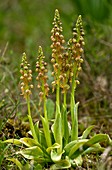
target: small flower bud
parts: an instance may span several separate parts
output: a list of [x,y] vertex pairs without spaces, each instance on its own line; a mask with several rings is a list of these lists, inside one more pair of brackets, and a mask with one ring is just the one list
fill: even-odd
[[36,77],[37,82],[39,79],[39,77]]
[[40,98],[44,97],[43,96],[43,92],[40,92],[39,95]]
[[76,84],[80,85],[78,84],[80,84],[79,80],[76,80]]
[[65,40],[62,40],[62,44],[66,43],[65,42]]
[[26,66],[23,67],[25,68],[23,69],[28,70],[28,67]]
[[25,85],[23,81],[21,84],[21,86],[24,86]]
[[28,74],[26,73],[25,72],[24,77],[28,77]]
[[56,32],[55,35],[58,36],[59,36],[59,32]]
[[34,87],[32,83],[30,86],[31,89]]
[[82,43],[83,47],[85,44],[84,40]]
[[80,45],[79,43],[78,43],[76,43],[76,47],[78,47],[79,49]]
[[38,84],[37,87],[39,89],[42,87]]
[[55,63],[55,59],[53,57],[51,60],[52,63]]
[[83,49],[81,48],[79,50],[81,54],[83,51]]
[[48,84],[47,83],[43,85],[45,86],[43,87],[48,88]]
[[83,69],[80,67],[78,67],[78,71],[81,71]]
[[25,78],[22,76],[19,78],[22,80]]
[[31,92],[28,88],[25,92],[27,93],[25,94],[29,94],[27,95],[31,94]]
[[32,70],[27,71],[30,73],[28,74],[32,74]]
[[80,63],[83,63],[84,60],[81,58],[80,61]]
[[22,74],[25,72],[21,69],[20,72]]
[[60,46],[60,42],[56,42],[56,45],[59,46]]
[[53,76],[56,74],[53,72],[50,74]]
[[64,79],[62,75],[60,75],[59,78],[61,80],[63,80]]

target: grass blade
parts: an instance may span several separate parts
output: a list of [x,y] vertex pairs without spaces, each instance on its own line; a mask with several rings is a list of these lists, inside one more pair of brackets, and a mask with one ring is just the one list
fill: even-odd
[[90,126],[83,132],[83,133],[81,138],[84,139],[86,139],[89,134],[94,127],[94,125]]

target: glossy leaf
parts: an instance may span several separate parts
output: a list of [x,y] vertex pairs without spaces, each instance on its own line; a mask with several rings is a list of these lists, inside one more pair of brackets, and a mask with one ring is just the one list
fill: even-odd
[[58,168],[58,170],[62,169],[66,169],[71,167],[71,163],[70,163],[69,159],[64,159],[66,160],[62,160],[55,164],[50,167],[50,170],[57,170]]
[[[67,156],[69,153],[76,144],[80,141],[80,142],[83,140],[81,140],[75,140],[67,144],[64,148],[64,149],[66,153]],[[87,142],[89,140],[87,139],[82,139],[84,140],[83,141]]]
[[28,117],[30,125],[31,132],[33,137],[36,141],[37,143],[38,141],[38,137],[35,131],[34,125],[32,119],[31,115],[28,115]]
[[81,166],[83,162],[82,156],[80,154],[78,157],[72,160],[71,159],[71,163],[72,167]]
[[51,158],[53,162],[57,162],[61,161],[61,159],[63,152],[59,153],[58,154],[57,150],[53,150],[55,149],[51,150]]
[[39,144],[33,139],[31,138],[21,138],[19,141],[23,144],[29,147],[31,147]]
[[5,143],[11,143],[17,145],[21,145],[21,141],[18,139],[9,139],[2,142]]
[[60,148],[60,145],[57,143],[53,144],[50,148],[49,146],[46,151],[47,151],[49,154],[51,150]]
[[99,143],[95,144],[91,147],[90,147],[83,152],[82,155],[89,154],[92,152],[97,152],[95,153],[100,152],[102,152],[106,149],[102,147],[101,147]]
[[[79,105],[79,102],[75,104],[73,104],[74,103],[74,101],[72,101],[72,105],[74,105],[74,107],[72,112],[73,112],[73,115],[72,115],[72,134],[71,134],[72,142],[73,140],[77,140],[78,139],[78,105]],[[73,97],[72,97],[73,98]],[[73,100],[73,99],[72,100]]]
[[47,109],[48,120],[49,118],[50,120],[54,118],[54,107],[55,107],[54,103],[51,99],[47,99],[46,105]]
[[19,170],[23,170],[23,166],[18,159],[12,158],[8,159],[7,160],[11,161],[16,164],[19,169]]
[[69,135],[69,126],[67,118],[67,112],[65,107],[64,106],[63,104],[62,115],[62,131],[64,139],[64,146],[68,143]]
[[69,156],[70,157],[74,154],[77,149],[78,149],[87,142],[87,139],[83,139],[85,140],[76,141],[78,142],[70,149]]
[[[87,149],[91,147],[98,146],[99,148],[99,145],[95,145],[101,142],[107,141],[109,144],[111,141],[108,135],[104,134],[98,134],[94,136],[93,137],[83,144],[83,146],[76,151],[72,156],[71,154],[71,158],[74,159],[80,155],[82,155]],[[96,150],[97,152],[97,147]]]
[[35,123],[34,126],[35,132],[39,142],[39,121]]
[[18,152],[16,152],[16,154],[20,154],[24,156],[25,158],[30,159],[35,159],[39,157],[43,157],[44,155],[42,151],[38,146],[34,146],[34,147],[27,148],[22,150]]
[[43,148],[47,148],[48,147],[46,142],[45,135],[43,130],[40,130],[39,133],[39,143],[42,144],[40,145],[45,147]]
[[48,120],[47,120],[43,117],[41,116],[43,128],[44,132],[47,145],[49,147],[52,145],[51,140],[50,132],[49,127]]
[[53,133],[55,140],[56,143],[60,144],[60,148],[59,149],[61,153],[62,143],[62,125],[61,114],[58,113],[54,123],[52,127]]
[[39,164],[38,164],[34,166],[33,170],[42,170],[42,166]]
[[83,133],[81,138],[84,139],[86,139],[89,134],[94,127],[94,125],[90,126],[83,132]]

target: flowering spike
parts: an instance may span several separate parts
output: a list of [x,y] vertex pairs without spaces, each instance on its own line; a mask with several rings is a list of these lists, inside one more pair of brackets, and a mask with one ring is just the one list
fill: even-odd
[[36,79],[38,82],[37,88],[39,89],[39,94],[41,101],[43,98],[44,97],[48,96],[49,88],[48,83],[47,85],[47,80],[48,78],[46,74],[47,72],[47,68],[46,70],[47,63],[44,61],[45,57],[43,54],[43,51],[41,46],[39,46],[38,53],[38,55],[36,65],[36,71],[38,74],[36,78]]
[[83,62],[82,55],[83,51],[83,47],[85,43],[84,42],[84,32],[82,24],[82,19],[80,14],[79,16],[76,23],[76,27],[74,28],[73,29],[73,38],[71,38],[68,42],[68,52],[71,59],[70,60],[70,73],[71,71],[70,78],[70,82],[74,81],[73,79],[72,81],[74,73],[75,75],[75,79],[77,79],[79,71],[81,70],[81,63]]
[[24,98],[27,98],[31,93],[31,89],[33,88],[33,84],[31,84],[32,78],[32,71],[30,68],[29,70],[30,64],[28,64],[26,55],[27,54],[23,53],[21,67],[20,73],[22,74],[20,78],[21,80],[21,88],[22,94],[20,94],[24,96]]
[[59,76],[61,73],[62,66],[63,60],[63,54],[62,56],[64,49],[63,44],[65,43],[64,36],[62,34],[63,31],[62,27],[62,23],[61,22],[59,13],[57,9],[56,8],[55,12],[53,24],[53,29],[51,31],[52,36],[51,34],[52,46],[51,44],[52,52],[52,57],[51,61],[53,64],[53,66],[54,70],[52,74],[54,76],[54,80],[53,89],[59,82]]

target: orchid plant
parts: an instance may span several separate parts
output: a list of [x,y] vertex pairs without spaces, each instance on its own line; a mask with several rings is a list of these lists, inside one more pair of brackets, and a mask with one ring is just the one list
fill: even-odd
[[[53,23],[53,27],[51,31],[51,37],[52,45],[51,43],[52,55],[51,62],[53,66],[52,77],[53,75],[54,80],[52,83],[52,92],[55,93],[56,98],[55,103],[55,108],[54,119],[50,120],[48,116],[49,114],[49,110],[47,106],[47,103],[49,91],[49,86],[47,82],[48,78],[47,73],[47,64],[45,61],[45,57],[41,46],[39,46],[37,60],[36,64],[37,82],[37,88],[39,93],[40,103],[43,108],[43,113],[40,113],[40,120],[35,125],[32,120],[30,102],[31,91],[33,87],[32,80],[32,72],[30,68],[30,64],[28,63],[26,54],[24,53],[22,57],[21,70],[20,69],[21,77],[21,88],[22,94],[25,99],[27,103],[28,111],[28,116],[30,127],[30,133],[33,137],[26,137],[19,139],[9,139],[3,142],[6,143],[13,143],[21,148],[15,154],[19,154],[30,161],[27,165],[23,165],[18,159],[14,158],[7,159],[16,164],[20,170],[22,170],[24,167],[36,169],[50,168],[51,170],[60,169],[68,169],[72,167],[81,166],[83,161],[83,155],[88,154],[92,152],[101,152],[105,150],[100,144],[100,142],[106,141],[108,145],[112,144],[111,140],[107,134],[96,134],[90,138],[88,136],[94,126],[90,126],[82,133],[82,137],[78,135],[78,107],[79,103],[76,102],[75,99],[76,88],[79,83],[78,78],[79,73],[81,69],[81,65],[83,62],[82,53],[83,55],[84,39],[84,33],[81,16],[78,17],[75,28],[73,28],[73,35],[66,44],[63,34],[63,30],[62,25],[60,18],[59,12],[56,8]],[[69,113],[68,114],[67,101],[67,96],[68,92],[70,95],[70,99],[69,103],[70,107]],[[42,123],[42,128],[39,127],[40,123]],[[68,119],[69,116],[72,119]]]

